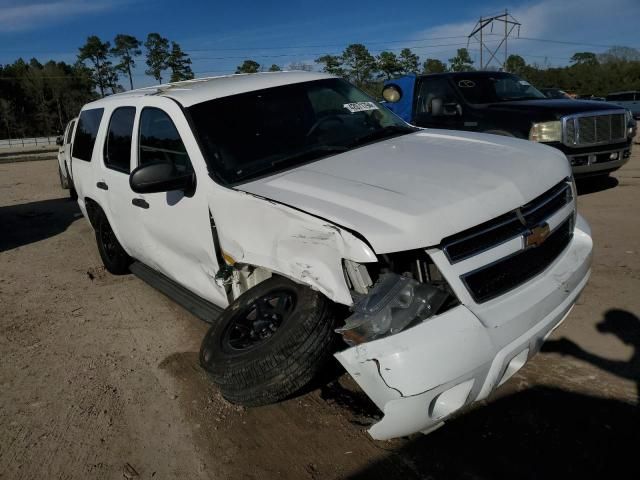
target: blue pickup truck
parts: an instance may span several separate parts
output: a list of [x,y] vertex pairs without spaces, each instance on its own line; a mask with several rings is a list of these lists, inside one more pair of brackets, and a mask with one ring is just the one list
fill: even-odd
[[420,127],[483,132],[520,138],[543,143],[559,149],[566,155],[576,176],[608,175],[628,161],[635,132],[635,122],[630,112],[623,107],[603,102],[557,99],[550,99],[528,82],[511,73],[482,71],[478,72],[457,72],[423,75],[408,75],[386,81],[382,92],[386,106],[406,121]]

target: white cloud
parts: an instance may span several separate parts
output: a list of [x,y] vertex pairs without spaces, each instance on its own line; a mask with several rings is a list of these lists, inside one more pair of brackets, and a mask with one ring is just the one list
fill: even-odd
[[[520,39],[509,37],[509,54],[514,53],[523,55],[528,63],[534,63],[550,65],[562,65],[567,63],[572,54],[578,51],[589,51],[600,52],[605,50],[607,45],[621,45],[640,47],[640,40],[636,35],[638,18],[640,18],[640,1],[634,0],[540,0],[523,6],[509,7],[509,11],[521,24],[520,37],[537,38],[578,43],[576,44],[564,44]],[[473,12],[474,16],[459,22],[438,26],[416,33],[414,38],[461,36],[457,39],[452,39],[451,43],[462,44],[442,49],[415,49],[424,59],[428,56],[445,59],[453,55],[456,49],[463,47],[466,40],[462,38],[471,32],[481,14],[494,14],[498,12],[484,12],[480,9]],[[494,35],[488,35],[490,45],[495,46],[499,41],[498,31],[494,30]],[[470,48],[477,61],[479,46],[477,42],[471,42]],[[504,54],[499,52],[498,57],[501,61]],[[435,41],[431,43],[445,43],[442,41]]]
[[98,12],[114,8],[119,2],[95,0],[91,1],[79,0],[57,0],[59,1],[34,3],[22,2],[16,3],[12,2],[0,1],[0,30],[9,31],[31,30],[45,23],[64,20],[84,14]]

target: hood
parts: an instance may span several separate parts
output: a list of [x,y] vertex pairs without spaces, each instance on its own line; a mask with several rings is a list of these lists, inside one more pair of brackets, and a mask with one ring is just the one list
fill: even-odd
[[360,233],[366,238],[378,254],[436,245],[445,237],[476,225],[521,206],[571,174],[566,157],[556,149],[532,142],[493,135],[441,130],[424,130],[419,132],[390,139],[326,158],[288,171],[240,185],[236,189],[277,201],[326,219]]
[[492,110],[509,111],[521,111],[531,113],[535,112],[551,118],[559,119],[564,116],[577,113],[590,112],[595,112],[609,110],[620,110],[621,114],[625,110],[617,105],[605,102],[563,99],[536,99],[534,100],[525,100],[519,101],[501,102],[488,105]]

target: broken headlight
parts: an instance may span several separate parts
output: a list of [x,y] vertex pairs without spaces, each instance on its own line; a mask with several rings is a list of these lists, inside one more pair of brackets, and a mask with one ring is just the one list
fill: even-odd
[[423,321],[434,315],[443,306],[450,296],[448,292],[427,283],[421,283],[411,278],[393,273],[383,273],[367,295],[361,298],[353,306],[354,313],[346,320],[345,325],[335,331],[342,335],[346,343],[352,346],[397,333],[416,323]]

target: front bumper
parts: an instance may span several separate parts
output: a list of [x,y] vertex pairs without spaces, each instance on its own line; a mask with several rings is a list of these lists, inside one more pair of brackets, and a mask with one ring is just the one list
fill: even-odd
[[479,317],[473,312],[477,306],[463,304],[400,333],[350,348],[335,356],[359,385],[384,413],[384,418],[368,431],[374,439],[387,439],[419,432],[427,433],[440,426],[447,417],[466,405],[484,398],[521,368],[540,348],[545,339],[567,316],[589,278],[592,250],[592,242],[588,225],[579,215],[573,238],[563,253],[542,273],[514,292],[503,295],[518,303],[518,308],[500,308],[509,302],[502,298],[496,299],[493,313],[504,318],[486,319],[487,308]]
[[604,174],[614,171],[621,167],[628,162],[631,152],[630,145],[628,148],[613,150],[600,151],[587,154],[566,155],[571,165],[574,176],[584,176]]

